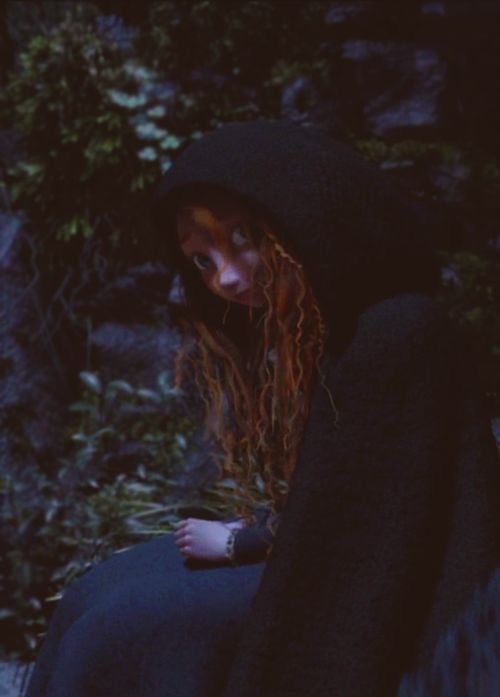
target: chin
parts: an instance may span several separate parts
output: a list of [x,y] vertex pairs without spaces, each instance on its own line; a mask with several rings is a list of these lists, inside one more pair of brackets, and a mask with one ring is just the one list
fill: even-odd
[[256,308],[262,308],[265,304],[264,299],[257,296],[251,297],[249,293],[245,293],[240,297],[236,297],[232,299],[232,301],[245,306]]

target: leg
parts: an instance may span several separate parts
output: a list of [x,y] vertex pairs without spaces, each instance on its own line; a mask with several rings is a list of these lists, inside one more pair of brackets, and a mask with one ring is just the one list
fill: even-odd
[[69,590],[55,615],[28,693],[29,697],[57,697],[70,694],[74,697],[116,694],[150,697],[171,695],[175,697],[216,694],[229,668],[241,627],[259,583],[263,564],[235,568],[224,566],[196,569],[187,568],[171,537],[166,536],[112,557],[76,582]]

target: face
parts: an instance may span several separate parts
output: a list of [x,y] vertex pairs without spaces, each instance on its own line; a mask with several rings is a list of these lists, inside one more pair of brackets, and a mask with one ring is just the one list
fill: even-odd
[[228,205],[202,204],[185,206],[177,215],[177,235],[182,252],[198,270],[204,283],[209,290],[223,299],[240,304],[255,307],[262,307],[265,300],[262,289],[264,267],[259,254],[250,236],[248,218],[240,209]]

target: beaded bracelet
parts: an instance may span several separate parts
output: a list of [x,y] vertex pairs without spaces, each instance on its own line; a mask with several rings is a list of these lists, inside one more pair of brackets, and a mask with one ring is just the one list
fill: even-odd
[[235,544],[235,539],[237,530],[231,530],[226,541],[225,556],[231,563],[231,564],[236,565],[235,552],[234,546]]

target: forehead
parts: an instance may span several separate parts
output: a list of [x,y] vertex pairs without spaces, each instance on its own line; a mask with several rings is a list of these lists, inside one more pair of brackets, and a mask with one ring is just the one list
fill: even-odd
[[177,212],[177,235],[181,245],[193,238],[202,241],[208,241],[223,242],[228,235],[228,224],[239,221],[247,215],[243,207],[230,199],[196,199],[181,206]]
[[183,209],[177,213],[177,237],[182,248],[192,243],[211,244],[214,240],[219,241],[222,236],[221,227],[213,216],[209,209],[195,207],[188,209]]

